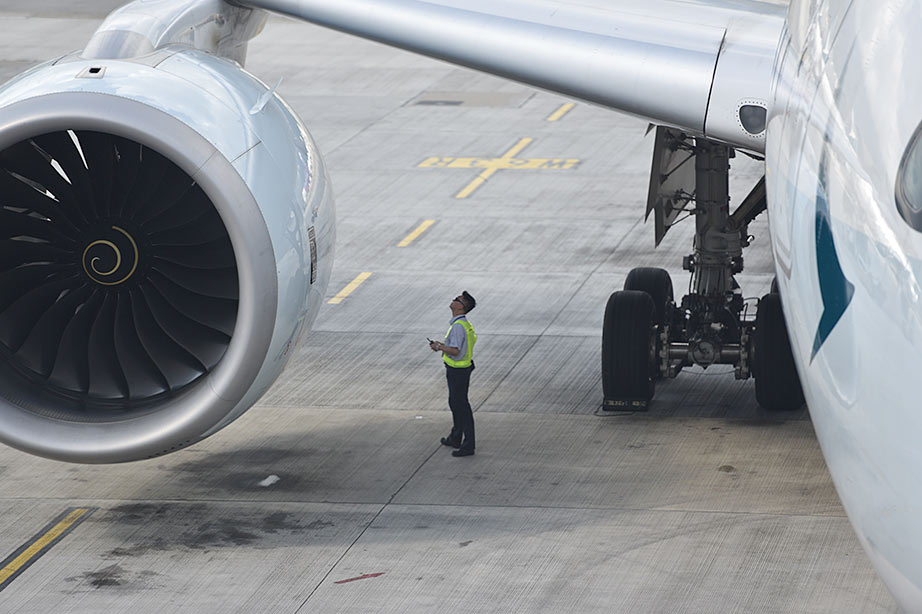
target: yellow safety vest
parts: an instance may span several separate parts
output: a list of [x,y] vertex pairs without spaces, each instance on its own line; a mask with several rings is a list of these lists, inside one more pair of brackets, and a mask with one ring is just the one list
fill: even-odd
[[467,342],[465,354],[458,359],[455,359],[447,353],[443,352],[443,360],[448,366],[456,368],[463,368],[470,367],[473,363],[473,349],[477,339],[477,336],[471,324],[465,319],[457,321],[450,326],[448,331],[445,336],[446,341],[454,324],[460,324],[465,330]]

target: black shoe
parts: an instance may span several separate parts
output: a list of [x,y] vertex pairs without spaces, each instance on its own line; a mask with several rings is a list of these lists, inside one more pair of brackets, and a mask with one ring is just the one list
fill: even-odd
[[444,437],[440,439],[440,443],[443,445],[455,448],[460,448],[461,444],[460,440],[455,440],[448,437]]
[[468,448],[464,449],[459,448],[459,449],[452,451],[452,456],[457,457],[461,457],[474,455],[476,451],[472,448]]

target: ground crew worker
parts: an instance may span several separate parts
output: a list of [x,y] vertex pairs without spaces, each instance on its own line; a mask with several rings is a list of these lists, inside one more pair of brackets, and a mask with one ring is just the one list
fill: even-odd
[[451,454],[456,457],[469,456],[475,453],[474,423],[472,409],[468,399],[468,391],[471,373],[474,369],[473,352],[477,337],[472,326],[467,320],[466,316],[476,305],[475,299],[464,290],[461,295],[454,298],[450,305],[452,316],[449,330],[443,342],[431,340],[430,347],[433,351],[441,351],[446,368],[446,374],[449,392],[449,404],[453,419],[453,426],[449,435],[441,439],[441,444],[455,448]]

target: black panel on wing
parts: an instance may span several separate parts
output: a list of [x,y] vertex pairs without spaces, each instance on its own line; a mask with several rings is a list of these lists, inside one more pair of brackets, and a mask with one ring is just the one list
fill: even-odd
[[120,136],[88,131],[60,131],[22,141],[0,152],[0,359],[9,363],[16,372],[51,393],[91,408],[110,408],[121,411],[183,389],[212,371],[225,353],[237,320],[238,287],[235,255],[219,213],[199,186],[182,169],[151,149]]

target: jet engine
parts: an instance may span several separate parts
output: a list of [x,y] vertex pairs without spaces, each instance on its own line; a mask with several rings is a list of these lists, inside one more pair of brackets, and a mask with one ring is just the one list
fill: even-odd
[[333,200],[323,164],[305,127],[281,98],[233,61],[184,46],[168,46],[132,59],[84,59],[74,53],[31,70],[0,88],[0,441],[28,452],[64,461],[94,463],[143,459],[171,452],[207,437],[243,414],[274,382],[319,311],[330,273],[335,230]]

